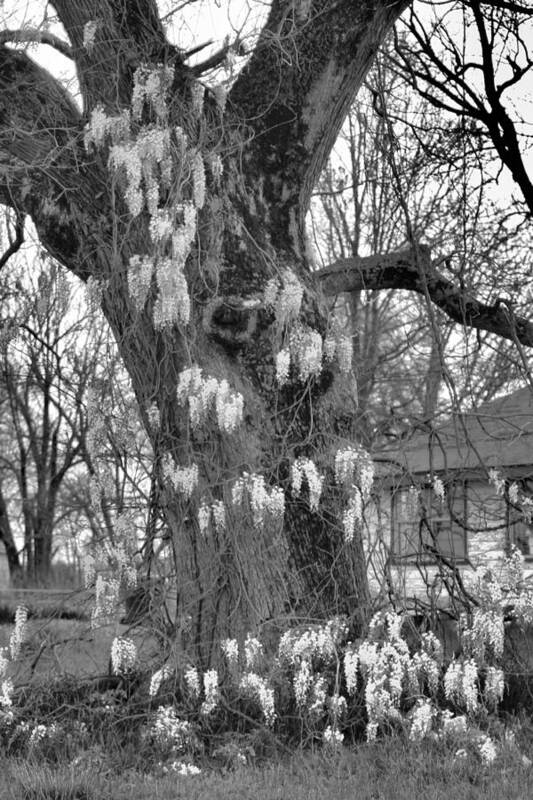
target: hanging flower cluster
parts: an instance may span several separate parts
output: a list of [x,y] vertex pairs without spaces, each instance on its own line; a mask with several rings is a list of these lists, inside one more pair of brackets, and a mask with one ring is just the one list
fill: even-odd
[[28,615],[28,611],[26,607],[22,605],[16,607],[14,627],[10,637],[10,642],[9,646],[11,658],[13,660],[17,659],[20,654],[22,645],[26,636],[26,628]]
[[283,491],[280,486],[267,486],[264,476],[253,473],[244,472],[241,478],[237,479],[232,488],[232,500],[233,506],[241,506],[246,500],[249,504],[252,513],[253,523],[256,528],[260,529],[264,526],[267,516],[274,520],[278,521],[282,519],[285,511],[285,499]]
[[287,631],[281,636],[278,648],[278,657],[281,661],[294,665],[304,661],[310,662],[313,660],[328,661],[336,656],[339,646],[347,631],[347,627],[345,621],[339,618],[333,618],[322,625],[301,629],[294,629]]
[[198,522],[201,533],[205,535],[208,531],[211,524],[213,524],[217,533],[220,533],[226,529],[226,511],[223,501],[219,500],[215,500],[209,503],[204,499],[200,504],[198,510]]
[[205,672],[203,677],[204,695],[204,702],[202,703],[201,712],[206,715],[210,714],[217,706],[219,699],[218,671],[213,669]]
[[190,499],[194,491],[198,484],[198,466],[195,464],[185,467],[178,467],[174,462],[170,454],[166,454],[162,461],[161,467],[163,476],[173,487],[178,492],[183,495],[186,499]]
[[168,109],[166,100],[167,94],[171,87],[174,76],[174,68],[167,65],[160,65],[156,67],[150,66],[139,66],[134,75],[134,86],[132,96],[132,115],[135,120],[140,120],[142,115],[145,104],[150,106],[155,113],[158,123],[165,126],[168,116]]
[[276,320],[280,328],[290,324],[298,318],[303,297],[304,288],[294,273],[291,270],[287,269],[281,273],[282,285],[277,278],[272,278],[267,284],[264,291],[263,299],[265,306],[274,308],[275,312]]
[[129,673],[135,668],[137,661],[137,649],[135,643],[130,638],[122,637],[115,637],[112,643],[111,650],[111,661],[113,674],[118,675],[125,675]]
[[203,378],[201,368],[195,365],[182,371],[179,376],[177,391],[178,402],[182,405],[189,403],[189,416],[192,426],[196,427],[204,422],[213,407],[215,408],[218,425],[221,430],[227,433],[231,433],[242,423],[244,402],[241,393],[232,392],[226,379],[220,381],[212,377]]
[[268,684],[266,680],[255,672],[248,672],[243,674],[239,683],[239,688],[247,695],[258,702],[264,716],[267,725],[273,725],[275,718],[275,710],[274,691]]
[[149,697],[155,697],[160,687],[162,682],[167,679],[171,676],[171,670],[168,665],[164,665],[153,674],[150,681],[149,692]]
[[311,459],[304,457],[300,457],[291,465],[291,479],[292,491],[295,497],[300,496],[303,478],[305,477],[307,483],[309,494],[309,503],[311,510],[317,511],[324,481],[324,476],[319,473],[314,463]]
[[352,541],[357,527],[363,524],[363,513],[364,501],[369,499],[374,478],[374,464],[369,454],[360,446],[350,446],[337,451],[335,457],[335,479],[338,484],[344,487],[348,495],[347,504],[342,516],[345,540],[348,544]]
[[[167,95],[173,80],[173,69],[163,65],[139,67],[135,72],[131,108],[116,116],[108,116],[102,107],[93,108],[85,136],[86,147],[101,147],[109,143],[109,163],[116,173],[130,214],[135,218],[146,208],[150,219],[149,228],[154,250],[149,254],[135,254],[129,260],[128,285],[137,312],[144,309],[153,282],[158,291],[153,310],[155,324],[160,328],[177,324],[188,324],[192,310],[184,268],[197,233],[197,213],[206,203],[206,181],[204,157],[198,144],[189,146],[187,137],[181,126],[171,130],[168,124]],[[219,181],[222,171],[221,157],[209,153],[212,174]],[[204,89],[198,83],[192,93],[197,96],[200,113]],[[149,124],[143,124],[145,109],[152,112],[153,121]]]
[[352,371],[353,361],[353,344],[352,337],[341,331],[337,325],[333,330],[329,331],[325,339],[323,348],[325,358],[330,362],[336,359],[340,371],[343,375],[347,375]]

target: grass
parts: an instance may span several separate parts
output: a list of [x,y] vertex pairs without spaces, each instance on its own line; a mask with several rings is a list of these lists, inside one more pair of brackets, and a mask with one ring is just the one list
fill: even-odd
[[525,800],[533,795],[533,771],[514,759],[501,757],[493,766],[483,768],[482,764],[453,762],[453,753],[441,751],[437,745],[413,746],[400,739],[391,739],[328,755],[321,753],[297,753],[289,759],[260,766],[241,767],[233,771],[204,769],[200,775],[188,776],[168,775],[156,778],[131,770],[118,776],[88,768],[82,769],[66,765],[54,767],[13,760],[1,764],[0,796],[8,800],[320,800],[330,798],[337,800],[469,800]]

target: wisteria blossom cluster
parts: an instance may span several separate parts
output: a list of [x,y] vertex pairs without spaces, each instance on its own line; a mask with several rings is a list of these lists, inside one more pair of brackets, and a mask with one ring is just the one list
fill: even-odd
[[207,534],[211,525],[214,525],[215,532],[220,533],[226,529],[227,522],[226,517],[226,509],[223,500],[213,500],[211,503],[204,499],[200,503],[198,510],[198,523],[201,534]]
[[10,636],[9,647],[0,648],[0,721],[9,721],[11,718],[11,707],[13,703],[13,697],[14,685],[12,679],[8,675],[9,664],[20,656],[22,645],[27,637],[27,625],[28,611],[25,606],[20,605],[16,608],[14,626]]
[[291,477],[292,491],[295,497],[298,497],[301,491],[302,483],[305,476],[309,494],[309,503],[311,510],[317,511],[324,481],[324,476],[318,472],[317,468],[313,461],[306,457],[300,457],[291,465]]
[[328,333],[324,341],[323,349],[325,358],[329,361],[336,359],[341,374],[346,375],[352,371],[353,359],[353,346],[352,337],[339,330],[333,330]]
[[304,288],[296,276],[292,271],[287,269],[282,274],[282,285],[278,279],[274,278],[269,281],[265,287],[263,299],[265,306],[274,308],[277,323],[281,327],[285,326],[295,321],[299,314],[303,297]]
[[28,614],[27,608],[20,604],[16,609],[14,627],[10,637],[10,642],[9,647],[12,660],[18,659],[22,645],[26,636],[26,630]]
[[198,467],[195,463],[188,466],[179,467],[173,460],[170,454],[166,454],[162,460],[161,467],[163,476],[172,486],[175,490],[189,500],[198,484]]
[[533,518],[533,499],[522,492],[518,484],[514,481],[506,481],[505,477],[497,469],[493,468],[488,471],[489,482],[495,488],[498,495],[505,496],[507,491],[507,497],[509,502],[514,508],[520,512],[524,520],[529,524]]
[[130,638],[124,637],[115,637],[112,643],[111,650],[111,662],[113,674],[120,675],[126,675],[134,670],[137,663],[137,649],[135,643]]
[[374,478],[374,464],[369,454],[360,446],[351,446],[337,450],[335,457],[335,479],[338,484],[344,487],[347,494],[347,502],[342,515],[345,540],[349,544],[353,539],[356,527],[363,523],[363,517],[364,501],[369,498]]
[[[114,116],[110,115],[100,106],[93,109],[85,134],[86,148],[109,146],[109,164],[116,174],[129,212],[135,219],[146,209],[149,217],[149,231],[153,247],[150,253],[135,254],[130,257],[128,271],[128,286],[136,310],[142,313],[153,286],[158,288],[152,310],[154,322],[159,329],[177,324],[187,325],[192,312],[185,267],[197,234],[197,215],[206,202],[206,183],[205,160],[209,163],[214,180],[218,180],[223,169],[218,153],[203,153],[199,143],[190,143],[182,127],[171,128],[168,123],[167,95],[173,80],[173,69],[165,65],[147,66],[140,65],[135,72],[131,107]],[[194,91],[199,98],[195,105],[201,109],[204,90],[200,84],[195,84]],[[88,46],[92,46],[97,28],[92,24],[86,31]],[[147,107],[154,115],[153,123],[143,124],[143,112]]]
[[221,431],[232,433],[242,423],[244,402],[241,394],[231,391],[228,382],[224,379],[220,381],[213,377],[203,377],[201,367],[195,365],[182,371],[179,376],[177,391],[178,402],[182,405],[188,404],[191,423],[195,428],[205,421],[212,409],[215,409],[218,425]]
[[232,488],[232,503],[234,507],[240,507],[246,502],[251,510],[254,527],[262,529],[267,518],[277,521],[283,520],[285,508],[285,497],[282,488],[276,485],[268,486],[263,475],[244,472],[242,476],[235,481]]
[[180,718],[174,708],[170,706],[160,706],[155,713],[154,718],[146,734],[162,753],[169,754],[181,755],[194,749],[197,745],[197,740],[193,732],[191,724],[187,721]]
[[211,669],[204,672],[203,678],[204,700],[201,707],[201,713],[207,715],[211,713],[217,706],[219,699],[219,680],[217,670]]

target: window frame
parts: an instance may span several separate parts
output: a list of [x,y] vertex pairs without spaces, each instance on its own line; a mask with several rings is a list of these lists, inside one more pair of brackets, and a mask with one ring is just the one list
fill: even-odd
[[[462,515],[464,526],[454,521],[450,508],[446,501],[446,495],[443,504],[443,514],[427,516],[428,506],[427,500],[433,499],[434,494],[430,484],[420,485],[418,489],[425,494],[424,503],[426,514],[422,514],[419,503],[418,528],[418,537],[420,545],[418,550],[406,553],[398,552],[398,538],[401,534],[400,525],[415,527],[410,523],[405,523],[398,519],[397,509],[401,494],[409,491],[410,486],[405,484],[397,487],[391,494],[391,560],[394,565],[410,566],[438,564],[440,554],[429,552],[424,546],[422,537],[426,531],[429,545],[431,541],[431,526],[444,519],[449,525],[450,534],[454,525],[459,529],[464,545],[462,555],[456,556],[452,553],[441,552],[440,557],[456,565],[468,564],[468,549],[469,545],[468,528],[468,481],[464,479],[448,481],[445,487],[447,496],[450,486],[462,486]],[[403,539],[409,541],[404,532]],[[454,540],[450,535],[450,545]],[[436,541],[432,546],[438,546]]]

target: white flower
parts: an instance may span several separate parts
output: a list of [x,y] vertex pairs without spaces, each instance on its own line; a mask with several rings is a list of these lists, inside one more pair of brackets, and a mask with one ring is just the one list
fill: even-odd
[[154,697],[157,693],[163,680],[166,680],[171,674],[171,670],[169,666],[165,665],[154,673],[151,678],[149,690],[149,696]]
[[308,695],[308,694],[312,681],[312,676],[309,663],[305,660],[303,660],[294,676],[293,683],[296,702],[299,707],[305,707]]
[[83,31],[83,47],[89,52],[91,52],[94,46],[95,35],[98,28],[98,22],[95,20],[91,20],[85,23]]
[[198,116],[201,114],[204,102],[205,88],[201,83],[197,82],[191,86],[192,107],[194,114]]
[[113,673],[117,675],[126,674],[132,670],[135,666],[137,661],[137,649],[135,644],[131,639],[124,637],[115,637],[112,643],[111,650],[111,660]]
[[289,348],[284,348],[277,353],[276,358],[276,378],[280,386],[286,385],[289,376],[291,357]]
[[344,655],[344,668],[346,683],[346,687],[349,694],[353,694],[357,687],[357,681],[359,657],[357,651],[347,648]]
[[203,677],[204,691],[204,695],[205,699],[201,708],[201,713],[208,715],[214,710],[218,702],[219,697],[218,678],[218,671],[213,669],[205,672]]
[[201,770],[196,766],[190,763],[183,763],[183,762],[176,765],[175,770],[179,775],[184,776],[196,775],[201,773]]
[[323,736],[324,742],[331,747],[335,748],[340,746],[344,740],[344,735],[335,727],[328,726],[325,730]]
[[412,714],[409,738],[413,741],[420,741],[430,733],[432,725],[436,712],[429,699],[419,700]]
[[465,716],[452,716],[451,712],[447,711],[442,713],[442,724],[444,733],[453,735],[466,733],[467,729],[467,720]]
[[195,667],[190,666],[186,669],[184,673],[184,677],[187,687],[189,691],[193,696],[198,697],[200,693],[200,683],[198,671]]
[[257,638],[253,637],[248,634],[244,645],[246,669],[251,670],[256,667],[259,659],[263,653],[263,645]]
[[264,290],[263,297],[263,302],[266,307],[274,307],[278,296],[279,286],[279,281],[275,278],[271,278],[267,283]]
[[211,506],[212,516],[215,524],[215,528],[218,533],[223,532],[226,528],[226,516],[225,507],[223,501],[219,500],[215,500]]
[[162,461],[162,472],[165,479],[169,481],[176,490],[189,500],[198,484],[199,473],[197,464],[186,467],[178,467],[173,461],[170,454],[166,454]]
[[476,663],[473,659],[467,659],[463,665],[462,692],[466,707],[467,713],[472,713],[478,709],[478,690],[477,686],[478,670]]
[[239,685],[242,690],[256,699],[259,703],[267,724],[273,724],[275,717],[274,692],[267,684],[265,680],[254,672],[248,672],[243,674]]
[[202,156],[200,152],[197,152],[194,157],[192,166],[193,176],[193,192],[194,204],[197,209],[201,209],[205,203],[206,181],[204,164]]
[[305,474],[309,492],[309,503],[311,510],[317,511],[324,481],[324,476],[319,474],[314,462],[310,459],[305,457],[300,457],[294,463],[291,468],[292,484],[292,489],[295,496],[299,495],[301,489],[302,479]]
[[487,765],[491,763],[496,759],[497,753],[496,747],[494,743],[489,736],[484,735],[480,737],[478,745],[479,753],[484,764]]
[[208,530],[211,518],[211,509],[204,500],[199,506],[198,513],[198,522],[200,530],[202,534],[206,534]]
[[485,680],[484,696],[487,703],[492,706],[497,706],[498,702],[502,700],[504,691],[504,674],[502,670],[495,667],[491,666],[487,668]]
[[238,663],[239,653],[239,649],[237,640],[229,638],[222,641],[221,646],[223,652],[228,662],[232,666],[236,666]]
[[341,334],[338,338],[336,344],[336,353],[339,366],[340,372],[345,375],[350,373],[352,369],[353,357],[353,348],[352,337],[344,334]]
[[303,295],[303,287],[294,273],[290,270],[285,270],[282,275],[283,281],[283,286],[280,291],[277,300],[276,317],[280,325],[286,324],[291,320],[296,319],[299,313]]
[[322,338],[319,332],[310,328],[299,326],[292,329],[290,336],[290,348],[298,367],[298,376],[303,383],[312,376],[318,376],[322,369]]
[[209,167],[213,178],[216,184],[218,183],[223,173],[223,163],[220,154],[216,153],[211,153],[209,157]]
[[26,632],[26,626],[28,614],[28,611],[25,606],[19,605],[16,610],[15,615],[15,622],[13,630],[10,637],[10,649],[11,657],[14,661],[19,656],[22,644],[25,638]]
[[494,487],[498,495],[503,495],[505,491],[505,480],[500,473],[496,469],[492,468],[493,469],[489,469],[488,475],[489,481]]
[[444,485],[442,481],[437,475],[433,477],[432,485],[433,491],[436,497],[442,502],[445,496],[445,492]]

